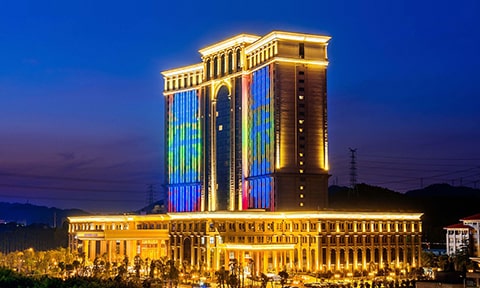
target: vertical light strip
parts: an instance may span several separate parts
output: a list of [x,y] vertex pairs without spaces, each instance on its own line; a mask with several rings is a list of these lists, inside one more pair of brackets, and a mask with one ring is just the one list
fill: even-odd
[[273,127],[273,93],[270,93],[271,82],[270,71],[270,67],[268,66],[253,72],[252,79],[250,86],[249,111],[248,116],[250,124],[248,127],[248,135],[249,139],[248,143],[249,163],[250,170],[248,175],[249,197],[249,208],[259,208],[270,209],[272,204],[271,200],[273,192],[271,182],[271,174],[273,170],[272,160],[274,159],[274,139],[272,131]]
[[251,78],[250,79],[250,75],[243,75],[242,78],[242,198],[240,210],[248,209],[248,183],[246,179],[248,177],[250,169],[249,168],[249,156],[248,151],[249,127],[251,120],[249,117],[248,101],[250,88],[249,82]]
[[200,175],[200,162],[201,154],[199,150],[201,139],[199,112],[199,98],[196,90],[189,90],[191,91],[180,92],[169,96],[168,106],[167,141],[167,150],[169,154],[167,158],[168,167],[169,201],[168,208],[170,212],[175,212],[198,211],[200,199],[200,194],[197,192],[201,190]]

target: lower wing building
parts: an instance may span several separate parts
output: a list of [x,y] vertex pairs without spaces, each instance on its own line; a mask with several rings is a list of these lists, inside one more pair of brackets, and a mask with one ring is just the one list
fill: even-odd
[[103,257],[105,261],[121,263],[125,257],[132,259],[137,255],[144,259],[158,259],[165,257],[176,261],[199,271],[216,271],[222,267],[227,267],[233,259],[244,266],[249,268],[252,273],[278,272],[285,269],[289,271],[336,272],[376,271],[383,268],[398,269],[406,269],[420,266],[421,240],[421,213],[403,213],[332,211],[325,210],[310,212],[282,212],[246,211],[174,213],[146,215],[93,216],[69,217],[70,249],[85,253],[86,258],[92,260],[97,257]]

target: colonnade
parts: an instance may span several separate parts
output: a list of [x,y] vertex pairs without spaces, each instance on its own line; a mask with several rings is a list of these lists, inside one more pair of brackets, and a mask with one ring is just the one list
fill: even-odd
[[[173,259],[183,263],[187,262],[193,267],[200,267],[204,269],[218,271],[222,266],[227,267],[230,259],[236,259],[241,263],[247,261],[254,261],[256,273],[278,272],[284,269],[290,270],[323,272],[330,271],[351,271],[376,270],[385,268],[398,269],[405,269],[411,267],[416,267],[420,266],[421,248],[421,237],[410,236],[412,240],[399,242],[399,237],[385,237],[387,241],[379,243],[366,243],[365,238],[360,244],[346,245],[341,245],[339,236],[334,243],[317,241],[313,244],[291,244],[291,248],[286,249],[278,243],[268,243],[268,247],[259,251],[254,250],[256,245],[266,245],[262,243],[249,245],[237,244],[246,247],[229,249],[227,245],[220,244],[219,237],[214,237],[212,243],[207,243],[210,237],[192,236],[192,237],[179,235],[174,237],[171,248]],[[399,236],[406,238],[408,236]]]

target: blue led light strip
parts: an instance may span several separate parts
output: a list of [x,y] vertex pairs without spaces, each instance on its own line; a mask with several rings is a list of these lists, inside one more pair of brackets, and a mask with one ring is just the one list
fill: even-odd
[[168,208],[169,212],[182,212],[199,211],[200,207],[200,193],[201,189],[200,176],[201,142],[201,135],[199,119],[199,100],[196,89],[173,94],[168,96],[167,107],[168,114],[167,119],[167,152],[168,176],[169,186],[168,191],[169,203]]
[[270,67],[268,66],[254,72],[251,79],[248,120],[248,152],[249,174],[247,178],[249,195],[249,208],[272,208],[270,200],[273,192],[273,183],[271,175],[273,171],[274,149],[273,120],[273,96],[270,92],[270,86],[271,82],[270,73]]

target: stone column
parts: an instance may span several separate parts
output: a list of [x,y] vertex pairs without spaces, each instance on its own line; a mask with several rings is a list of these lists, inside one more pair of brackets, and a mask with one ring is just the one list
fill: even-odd
[[297,236],[298,241],[297,242],[296,248],[298,257],[298,266],[297,268],[302,271],[303,271],[303,256],[302,252],[301,236]]
[[400,264],[399,255],[399,248],[400,248],[398,244],[398,239],[399,235],[395,235],[395,258],[396,258],[395,260],[396,268],[399,268],[399,262]]
[[275,270],[275,273],[279,274],[277,273],[282,269],[279,269],[278,264],[278,255],[276,250],[274,251],[273,252],[273,266]]
[[112,262],[112,246],[114,245],[114,241],[110,240],[106,240],[108,241],[107,245],[108,255],[108,262]]
[[353,266],[352,266],[354,271],[358,269],[358,249],[357,245],[358,235],[354,235],[353,242]]
[[96,242],[98,241],[94,240],[91,240],[90,250],[89,257],[90,255],[89,259],[93,261],[96,256]]
[[289,253],[290,257],[289,258],[289,262],[290,268],[293,268],[295,263],[294,262],[294,250],[290,250]]
[[[193,266],[195,265],[195,252],[194,254],[195,250],[195,243],[196,237],[192,235],[190,237],[191,244],[190,248],[191,246],[191,251],[190,253],[191,257],[190,261],[190,265]],[[198,241],[197,244],[198,246]]]
[[178,245],[179,243],[179,252],[180,250],[179,255],[180,253],[179,258],[180,262],[183,263],[184,257],[184,240],[183,235],[180,235],[179,241]]
[[90,250],[89,252],[90,241],[88,240],[83,240],[83,251],[85,255],[85,259],[89,259],[89,258]]
[[106,253],[108,253],[107,241],[109,240],[101,240],[100,243],[100,256]]
[[379,268],[384,268],[383,250],[383,235],[379,235],[378,237],[379,243]]
[[319,271],[320,267],[320,260],[322,256],[321,248],[320,243],[320,239],[318,235],[315,236],[316,245],[316,249],[315,253],[316,257],[315,262],[315,270],[318,271]]

